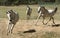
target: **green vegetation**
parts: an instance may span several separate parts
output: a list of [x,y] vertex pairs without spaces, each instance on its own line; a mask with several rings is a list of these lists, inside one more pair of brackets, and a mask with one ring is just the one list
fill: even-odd
[[5,6],[16,5],[27,4],[45,4],[46,2],[46,4],[50,3],[54,3],[59,4],[60,2],[60,0],[0,0],[0,5],[7,5]]

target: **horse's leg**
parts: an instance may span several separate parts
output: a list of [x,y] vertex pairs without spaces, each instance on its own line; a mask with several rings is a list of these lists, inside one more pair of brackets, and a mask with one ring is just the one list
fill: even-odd
[[37,25],[37,23],[39,20],[41,16],[40,14],[38,17],[35,25]]
[[46,24],[52,19],[51,16],[50,18],[47,22]]
[[54,19],[52,16],[53,23],[55,24]]
[[12,33],[13,27],[14,29],[14,24],[10,23],[9,23],[7,31],[8,31],[7,34],[8,36],[8,33]]
[[29,14],[28,16],[27,14],[27,23],[30,18]]
[[15,25],[16,24],[12,24],[10,29],[10,33],[12,33],[13,29]]
[[7,28],[7,36],[9,32],[10,34],[11,23],[9,21],[9,24]]
[[44,24],[45,17],[43,17],[43,20],[42,22],[45,26],[45,22]]
[[11,34],[13,30],[13,29],[15,25],[16,24],[12,24],[11,29]]
[[8,25],[7,28],[7,36],[10,31],[9,30],[9,26],[11,25]]

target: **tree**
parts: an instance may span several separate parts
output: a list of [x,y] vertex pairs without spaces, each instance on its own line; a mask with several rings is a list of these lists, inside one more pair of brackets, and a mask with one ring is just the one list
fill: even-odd
[[56,5],[57,4],[60,3],[60,0],[55,0]]

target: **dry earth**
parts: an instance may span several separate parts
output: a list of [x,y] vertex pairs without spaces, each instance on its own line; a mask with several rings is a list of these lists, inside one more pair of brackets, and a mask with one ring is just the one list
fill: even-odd
[[[57,26],[53,27],[52,26],[51,22],[47,25],[43,25],[41,21],[39,21],[37,25],[34,25],[36,21],[37,20],[29,20],[28,22],[25,20],[19,20],[15,26],[12,34],[11,34],[7,36],[6,33],[7,35],[7,30],[8,20],[6,19],[0,19],[0,38],[59,38],[60,36],[60,26],[56,27]],[[24,33],[22,32],[26,31],[30,29],[35,29],[37,31],[33,33]],[[56,24],[60,24],[60,21],[59,20],[55,20]]]

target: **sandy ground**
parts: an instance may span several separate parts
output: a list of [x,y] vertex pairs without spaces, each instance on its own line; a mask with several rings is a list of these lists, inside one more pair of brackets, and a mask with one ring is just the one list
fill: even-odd
[[[41,38],[42,37],[42,33],[43,34],[46,32],[56,32],[58,35],[60,32],[60,26],[56,27],[52,27],[52,23],[50,21],[47,25],[43,25],[41,21],[38,22],[36,26],[35,24],[36,20],[29,20],[27,23],[27,20],[19,20],[15,26],[13,30],[13,33],[7,36],[7,30],[8,20],[6,19],[0,19],[0,38],[38,38],[36,37]],[[33,33],[25,33],[25,34],[22,32],[29,30],[30,29],[35,29],[37,31]],[[60,21],[59,20],[55,20],[56,24],[60,24]]]

